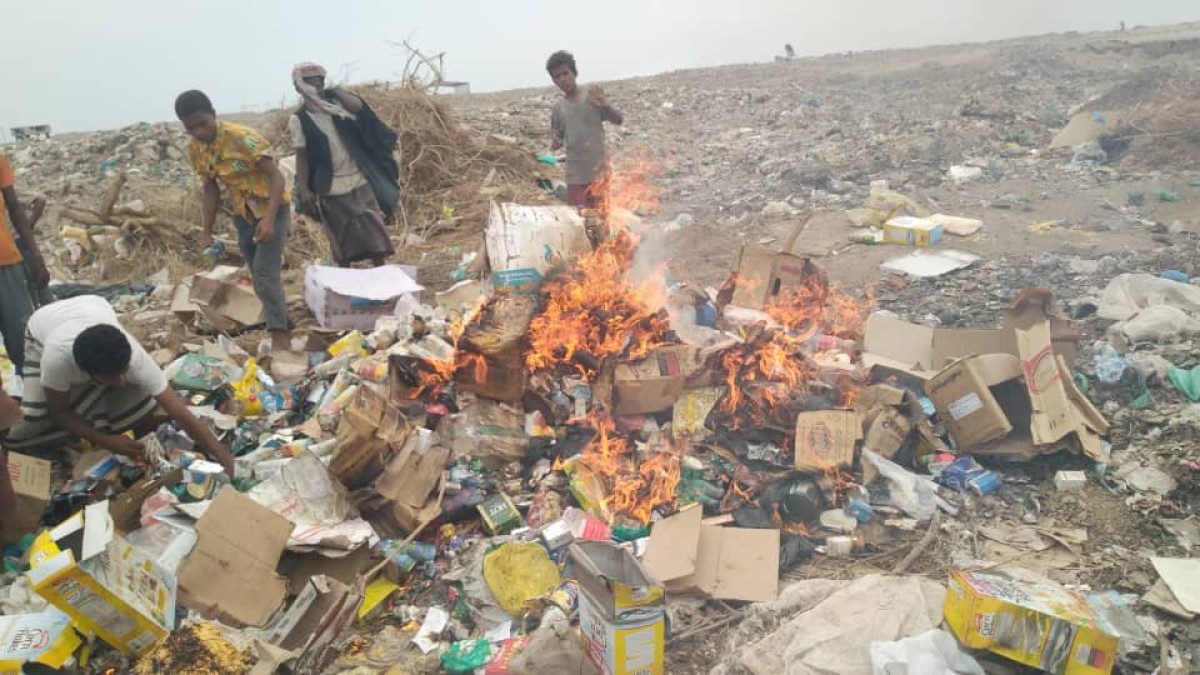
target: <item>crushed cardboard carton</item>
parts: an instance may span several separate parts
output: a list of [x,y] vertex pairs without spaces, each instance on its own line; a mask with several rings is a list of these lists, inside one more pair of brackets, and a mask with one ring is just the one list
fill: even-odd
[[229,266],[219,266],[208,272],[193,276],[188,299],[191,304],[199,308],[215,329],[222,331],[235,331],[263,323],[263,306],[240,268]]
[[287,611],[280,613],[266,630],[266,636],[268,641],[299,656],[297,672],[317,672],[307,668],[319,668],[332,642],[356,616],[363,597],[349,585],[324,575],[313,577],[304,585]]
[[294,526],[291,522],[232,489],[223,489],[196,523],[198,543],[177,569],[181,599],[186,606],[200,612],[216,611],[222,618],[244,625],[263,626],[283,602],[287,593],[287,582],[275,572]]
[[176,577],[162,565],[146,556],[115,533],[107,502],[99,502],[88,506],[56,527],[39,534],[30,550],[31,571],[27,575],[34,590],[86,632],[100,637],[126,654],[143,654],[175,627]]
[[965,647],[990,651],[1022,664],[1061,675],[1103,675],[1111,672],[1118,654],[1119,635],[1084,597],[1048,581],[1040,582],[1010,579],[996,575],[951,570],[944,608],[946,623]]
[[813,214],[809,215],[797,223],[781,251],[766,247],[744,245],[740,251],[732,300],[734,305],[754,309],[762,309],[775,300],[786,295],[790,291],[825,283],[825,272],[809,259],[793,254],[796,241],[804,231]]
[[907,216],[898,216],[885,222],[883,230],[884,239],[885,243],[913,246],[924,248],[934,246],[941,241],[943,233],[943,226],[929,219]]
[[668,592],[698,592],[715,599],[762,602],[774,600],[777,596],[780,538],[778,530],[724,527],[702,524],[702,509],[693,505],[670,517],[656,522],[650,537],[643,563],[653,577],[662,580]]
[[694,360],[698,354],[695,349],[685,346],[660,348],[641,361],[621,363],[615,368],[614,387],[616,400],[615,407],[617,415],[629,415],[656,412],[672,408],[681,396],[689,376],[699,368]]
[[435,443],[430,431],[423,429],[418,429],[408,436],[403,446],[387,463],[383,472],[375,482],[375,489],[379,496],[371,509],[382,517],[382,523],[375,521],[377,525],[388,525],[393,532],[409,533],[425,522],[432,520],[441,512],[441,501],[445,490],[444,469],[450,456],[450,449]]
[[415,280],[417,271],[413,266],[395,265],[358,269],[311,265],[306,269],[304,283],[306,304],[323,329],[372,331],[378,318],[392,314],[397,301],[400,297],[425,290]]

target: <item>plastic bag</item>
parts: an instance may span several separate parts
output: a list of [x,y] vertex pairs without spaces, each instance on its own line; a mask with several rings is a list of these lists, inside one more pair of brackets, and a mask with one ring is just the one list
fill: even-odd
[[868,208],[874,211],[880,212],[885,215],[879,225],[898,216],[904,216],[925,217],[929,215],[928,211],[920,206],[913,200],[897,192],[886,190],[872,189],[867,204]]
[[1166,305],[1147,307],[1125,322],[1113,326],[1110,330],[1117,330],[1133,342],[1164,342],[1174,340],[1184,333],[1192,334],[1200,331],[1200,324],[1183,309]]
[[1167,376],[1171,383],[1192,402],[1200,402],[1200,366],[1195,367],[1190,370],[1186,370],[1173,366],[1167,370]]
[[473,639],[453,643],[448,649],[441,654],[440,659],[443,668],[450,673],[470,673],[488,664],[492,656],[492,648],[490,642],[485,639]]
[[1113,346],[1106,343],[1100,345],[1094,357],[1093,363],[1097,379],[1101,382],[1107,384],[1115,384],[1120,381],[1129,363],[1126,359],[1121,356]]
[[870,647],[872,675],[984,675],[985,671],[970,654],[962,650],[953,636],[939,629],[933,629],[919,635],[891,642],[873,642]]
[[897,464],[865,448],[862,452],[863,459],[872,463],[891,485],[891,505],[902,510],[911,517],[921,521],[931,518],[938,507],[946,502],[937,497],[935,483],[928,478],[916,475]]
[[259,396],[265,388],[258,378],[258,370],[256,361],[252,358],[247,361],[245,371],[241,379],[231,384],[237,404],[236,414],[240,417],[254,417],[262,415],[263,407]]
[[508,542],[486,553],[484,557],[482,570],[485,581],[501,607],[511,615],[518,616],[522,613],[526,602],[553,592],[561,583],[558,568],[550,559],[546,549],[539,543],[528,543]]

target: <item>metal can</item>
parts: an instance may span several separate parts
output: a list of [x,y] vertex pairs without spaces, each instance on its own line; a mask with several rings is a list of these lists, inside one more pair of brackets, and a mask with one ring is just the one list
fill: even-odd
[[968,480],[968,485],[971,490],[979,495],[991,494],[999,490],[1001,483],[999,476],[990,470],[973,477]]

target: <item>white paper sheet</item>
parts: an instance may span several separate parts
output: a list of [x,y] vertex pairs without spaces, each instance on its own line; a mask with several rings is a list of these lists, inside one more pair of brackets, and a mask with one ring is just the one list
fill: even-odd
[[313,270],[321,285],[344,296],[380,301],[392,299],[404,294],[418,292],[424,290],[403,266],[390,265],[366,269],[357,269],[330,267],[314,265]]
[[1151,558],[1154,567],[1180,604],[1188,611],[1194,613],[1200,613],[1200,559],[1166,558]]

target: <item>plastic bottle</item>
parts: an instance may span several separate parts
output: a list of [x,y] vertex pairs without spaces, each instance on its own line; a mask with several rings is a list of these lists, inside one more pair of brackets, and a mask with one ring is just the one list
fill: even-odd
[[207,260],[210,266],[214,266],[224,257],[226,250],[226,246],[224,241],[218,239],[211,245],[205,248],[202,253],[203,257]]
[[263,407],[264,411],[268,414],[284,411],[288,411],[294,408],[299,397],[296,388],[291,386],[286,386],[272,390],[264,391],[259,395],[259,399]]
[[858,342],[851,340],[841,339],[831,335],[821,334],[817,333],[803,343],[802,348],[810,352],[841,351],[852,355],[858,351]]

